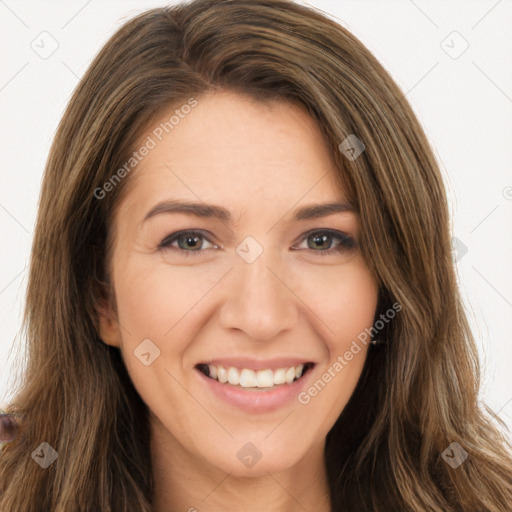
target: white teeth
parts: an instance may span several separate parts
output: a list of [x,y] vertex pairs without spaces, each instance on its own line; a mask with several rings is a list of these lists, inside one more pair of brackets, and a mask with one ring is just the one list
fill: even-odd
[[217,380],[222,383],[226,383],[228,380],[227,374],[226,370],[222,367],[217,367]]
[[273,371],[270,369],[255,371],[251,369],[240,369],[233,367],[226,369],[221,366],[217,366],[210,364],[208,366],[210,377],[224,384],[227,383],[231,385],[238,386],[245,388],[269,388],[287,383],[289,384],[302,376],[304,368],[304,363],[299,365],[286,368],[280,368]]
[[257,381],[257,387],[261,388],[268,387],[272,387],[274,384],[274,378],[273,371],[269,369],[268,370],[258,371],[256,375]]
[[291,367],[286,370],[285,377],[287,383],[292,383],[295,378],[295,367]]
[[275,371],[274,372],[274,384],[278,385],[283,384],[286,382],[286,376],[285,378],[286,373],[286,369],[282,368]]
[[237,369],[232,367],[231,366],[228,370],[228,380],[229,384],[234,385],[238,385],[240,380],[240,375]]
[[256,387],[257,383],[256,373],[252,370],[248,369],[244,369],[241,371],[240,378],[240,383],[239,381],[240,386],[245,387]]

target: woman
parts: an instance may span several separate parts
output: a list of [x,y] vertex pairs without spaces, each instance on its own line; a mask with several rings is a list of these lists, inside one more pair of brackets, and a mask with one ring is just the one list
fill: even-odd
[[55,137],[45,173],[32,256],[25,317],[29,359],[24,384],[6,412],[18,418],[19,433],[3,450],[0,460],[0,509],[22,511],[149,511],[210,510],[505,511],[512,507],[510,446],[477,404],[479,369],[476,348],[458,294],[451,252],[448,211],[442,179],[426,137],[401,92],[375,58],[347,30],[313,10],[282,0],[197,0],[185,5],[148,11],[127,22],[102,49],[75,91]]

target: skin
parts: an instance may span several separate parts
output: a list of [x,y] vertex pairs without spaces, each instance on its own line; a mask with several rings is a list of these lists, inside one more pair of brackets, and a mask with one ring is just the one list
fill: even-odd
[[[308,377],[310,385],[319,379],[365,328],[371,328],[377,304],[378,285],[357,247],[324,255],[319,252],[338,247],[341,241],[334,236],[323,243],[308,235],[311,230],[334,229],[360,241],[359,216],[353,212],[341,212],[314,219],[291,221],[295,209],[310,204],[346,201],[346,195],[334,185],[332,160],[315,121],[301,108],[288,102],[265,103],[223,90],[200,96],[196,107],[138,164],[114,219],[115,235],[111,264],[117,311],[108,305],[99,312],[101,337],[106,344],[119,347],[134,385],[149,408],[155,485],[154,510],[158,512],[240,510],[278,512],[301,510],[330,511],[323,455],[326,436],[351,396],[364,366],[366,346],[305,406],[295,399],[274,412],[248,413],[214,396],[195,370],[195,365],[208,359],[241,356],[264,360],[293,355],[316,363]],[[227,207],[233,219],[229,222],[182,213],[160,213],[143,222],[146,214],[155,204],[170,198],[203,202]],[[160,349],[160,356],[146,367],[133,353],[137,346],[148,337]],[[236,247],[249,235],[264,249],[260,256],[249,264],[237,254]],[[172,243],[172,248],[158,248],[163,239],[180,230],[202,230],[206,238]],[[249,441],[261,452],[261,459],[250,468],[241,463],[236,453]],[[169,119],[173,109],[161,117]]]

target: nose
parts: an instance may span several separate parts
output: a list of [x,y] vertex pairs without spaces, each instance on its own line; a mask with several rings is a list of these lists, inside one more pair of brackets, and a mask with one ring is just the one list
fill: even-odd
[[226,329],[237,329],[242,331],[253,340],[265,341],[275,338],[282,331],[290,330],[297,322],[299,314],[298,304],[299,300],[293,292],[293,288],[287,280],[287,273],[281,265],[276,264],[276,260],[268,257],[268,252],[264,251],[253,263],[247,263],[241,259],[237,260],[235,267],[230,274],[225,290],[226,297],[221,306],[220,319],[222,327]]

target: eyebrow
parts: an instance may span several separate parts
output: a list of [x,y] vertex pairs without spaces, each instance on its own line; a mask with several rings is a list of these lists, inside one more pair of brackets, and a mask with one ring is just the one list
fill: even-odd
[[[155,205],[145,216],[144,222],[152,217],[162,213],[183,213],[199,217],[210,218],[215,218],[225,222],[231,222],[231,215],[230,211],[223,207],[216,205],[199,202],[195,202],[176,200],[166,200]],[[292,219],[294,221],[319,218],[337,213],[346,212],[356,212],[355,206],[348,202],[333,202],[335,203],[314,204],[303,207],[296,210]]]

